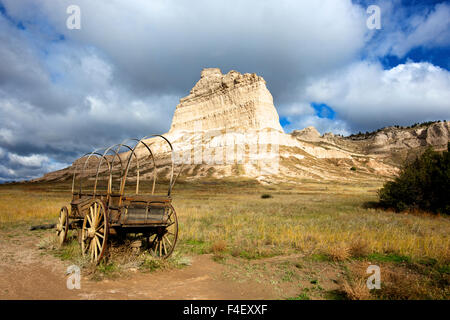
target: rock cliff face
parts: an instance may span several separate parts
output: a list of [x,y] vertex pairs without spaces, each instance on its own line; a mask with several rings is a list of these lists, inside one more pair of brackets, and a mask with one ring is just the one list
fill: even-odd
[[383,130],[375,134],[372,142],[369,147],[370,152],[375,153],[385,153],[393,150],[415,148],[426,146],[432,146],[436,149],[441,149],[446,148],[449,139],[450,123],[446,122],[436,122],[424,127],[399,129],[391,127],[383,129]]
[[[170,131],[164,135],[170,140],[175,151],[174,158],[177,165],[183,164],[184,168],[181,178],[186,180],[211,178],[240,177],[256,179],[262,183],[285,182],[297,183],[303,179],[350,181],[363,181],[383,179],[394,176],[399,170],[399,165],[407,158],[415,155],[428,146],[432,146],[438,149],[446,149],[450,135],[450,123],[436,122],[410,128],[385,128],[374,133],[347,137],[338,136],[328,133],[322,135],[313,127],[293,131],[291,134],[284,133],[270,93],[266,87],[264,79],[256,74],[241,74],[236,71],[231,71],[224,75],[218,68],[208,68],[201,71],[201,77],[188,96],[182,98],[176,108]],[[146,141],[157,158],[156,162],[158,177],[168,177],[172,154],[162,139],[153,138]],[[141,179],[152,178],[154,168],[148,159],[146,149],[142,144],[136,151],[139,162]],[[48,174],[38,180],[62,180],[70,178],[74,170],[73,166]],[[124,162],[130,153],[125,152],[119,155]],[[133,160],[131,172],[136,172],[136,165]],[[86,166],[95,172],[95,164]]]
[[209,68],[202,71],[200,79],[186,97],[182,98],[176,108],[171,127],[170,133],[178,131],[221,130],[221,129],[239,131],[253,129],[258,130],[268,128],[283,132],[279,122],[279,118],[273,103],[273,97],[266,87],[264,79],[254,74],[241,74],[235,70],[223,75],[219,68]]
[[[291,134],[298,138],[307,141],[312,141],[331,144],[370,156],[379,158],[399,165],[409,158],[414,157],[428,147],[433,147],[433,149],[439,151],[446,150],[450,137],[450,122],[432,122],[410,127],[387,127],[376,131],[376,132],[350,136],[348,137],[336,136],[330,133],[323,134],[323,136],[300,134],[295,131]],[[298,132],[303,132],[305,129]]]

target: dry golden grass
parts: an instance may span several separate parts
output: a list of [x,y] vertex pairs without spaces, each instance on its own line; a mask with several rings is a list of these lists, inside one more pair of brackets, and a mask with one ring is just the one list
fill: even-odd
[[450,274],[444,272],[440,272],[432,267],[419,264],[415,264],[411,266],[391,262],[379,263],[381,279],[381,289],[376,289],[368,290],[366,284],[367,279],[369,275],[366,272],[367,262],[359,261],[353,261],[348,264],[346,269],[347,277],[340,285],[342,291],[349,299],[356,300],[362,300],[378,298],[384,299],[399,300],[449,299],[450,295]]
[[[364,185],[306,182],[296,185],[283,185],[263,186],[243,181],[217,183],[213,181],[207,181],[203,183],[191,184],[179,184],[175,186],[173,203],[178,215],[180,228],[178,249],[196,252],[208,252],[219,243],[226,243],[227,251],[244,257],[251,258],[297,253],[312,254],[329,254],[337,260],[344,260],[350,257],[362,257],[375,253],[392,253],[413,259],[432,258],[442,263],[448,263],[450,242],[450,218],[445,216],[406,215],[365,208],[364,202],[376,200],[376,190],[382,183]],[[33,185],[22,184],[12,186],[0,185],[0,225],[17,222],[30,222],[38,220],[55,219],[62,205],[68,205],[71,197],[69,184],[53,184]],[[273,198],[261,199],[261,194],[270,194]],[[141,189],[144,190],[148,187],[144,184]]]
[[[365,268],[360,275],[342,283],[341,287],[347,297],[353,299],[386,298],[410,299],[427,297],[440,298],[448,296],[448,290],[442,289],[449,283],[448,268],[450,261],[450,218],[446,216],[435,216],[416,213],[407,215],[367,208],[366,202],[376,200],[376,191],[382,184],[358,184],[305,182],[295,185],[281,185],[263,186],[254,183],[237,180],[233,182],[204,181],[194,184],[176,184],[173,194],[173,204],[177,212],[179,223],[179,238],[175,254],[212,253],[218,258],[233,257],[251,259],[296,254],[307,257],[322,256],[326,259],[319,263],[341,266],[351,265],[354,261],[375,262],[382,267],[382,290],[370,294],[365,284]],[[19,184],[15,185],[0,185],[0,227],[55,220],[62,205],[68,205],[71,199],[69,184]],[[385,268],[384,261],[379,259],[386,259],[398,269],[402,260],[413,264],[427,259],[434,262],[428,271],[408,273],[407,269],[399,276]],[[148,269],[156,268],[155,262],[149,261]],[[115,265],[129,265],[128,261],[118,261]],[[261,194],[270,194],[270,198],[261,199]],[[149,190],[144,182],[141,191]]]
[[221,240],[214,242],[211,247],[211,252],[215,254],[217,254],[225,251],[226,249],[226,242],[222,240]]
[[66,190],[52,190],[50,185],[46,186],[33,186],[21,184],[19,185],[0,185],[0,226],[13,223],[33,222],[51,219],[56,219],[62,206],[66,205],[70,202],[71,196]]
[[369,289],[367,287],[366,283],[364,279],[360,279],[356,281],[354,281],[351,283],[348,281],[344,281],[342,285],[342,289],[348,299],[353,300],[368,300],[372,299]]
[[[263,256],[301,252],[309,254],[325,253],[345,247],[349,248],[349,254],[355,257],[363,256],[373,253],[393,253],[413,258],[430,257],[446,263],[448,257],[450,222],[449,217],[441,217],[397,214],[363,207],[364,202],[376,200],[376,186],[360,186],[315,184],[311,183],[292,188],[274,187],[275,190],[242,188],[224,190],[211,188],[193,193],[178,188],[175,198],[174,204],[179,214],[181,240],[192,247],[202,248],[220,240],[226,241],[231,252],[241,251],[245,255],[257,257],[260,251]],[[272,194],[274,198],[266,199],[259,198],[263,192]],[[343,255],[347,256],[347,249],[343,249]]]
[[338,244],[340,245],[333,246],[328,249],[328,254],[332,260],[336,262],[343,261],[347,260],[350,256],[350,248],[344,244]]
[[360,237],[355,237],[350,244],[350,250],[349,250],[352,257],[358,258],[367,256],[369,254],[369,250],[367,241],[364,238]]

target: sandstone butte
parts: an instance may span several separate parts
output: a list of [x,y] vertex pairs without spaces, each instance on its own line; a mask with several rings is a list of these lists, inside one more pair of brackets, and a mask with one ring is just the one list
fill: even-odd
[[[170,129],[165,135],[172,143],[175,151],[175,160],[178,165],[184,163],[181,179],[197,179],[235,177],[256,179],[262,183],[287,182],[299,182],[304,179],[321,180],[360,181],[375,180],[395,175],[399,170],[399,166],[406,158],[411,157],[430,145],[437,149],[445,149],[449,140],[450,122],[434,122],[411,128],[401,128],[389,127],[367,135],[348,137],[336,136],[331,133],[320,134],[313,126],[287,134],[282,129],[272,96],[263,78],[255,74],[242,74],[233,70],[224,75],[219,68],[207,68],[202,71],[200,79],[185,98],[181,98],[176,108]],[[157,154],[158,175],[168,177],[170,160],[169,148],[158,139],[149,139],[154,153]],[[60,180],[69,178],[75,168],[71,167],[48,174],[38,180]],[[147,160],[141,178],[151,178],[153,168]],[[146,157],[146,149],[138,148],[137,156],[141,158]],[[121,157],[127,157],[129,152],[124,152]],[[350,170],[353,166],[357,170]]]

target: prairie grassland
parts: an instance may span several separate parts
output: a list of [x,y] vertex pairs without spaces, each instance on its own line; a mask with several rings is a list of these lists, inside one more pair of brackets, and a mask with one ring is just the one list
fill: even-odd
[[[272,284],[281,297],[297,299],[333,299],[337,298],[356,299],[450,299],[450,266],[450,217],[421,214],[402,214],[370,208],[367,204],[377,200],[376,192],[383,183],[372,182],[356,184],[305,181],[295,185],[284,184],[264,186],[254,182],[240,180],[224,181],[205,180],[197,183],[178,182],[173,191],[173,204],[177,212],[179,223],[179,239],[173,258],[164,264],[147,259],[137,261],[134,255],[112,253],[113,258],[97,267],[99,272],[116,278],[123,266],[138,264],[142,270],[151,270],[169,266],[177,266],[192,254],[212,253],[215,260],[224,264],[227,268],[229,278],[241,282],[245,277]],[[23,233],[27,225],[55,221],[61,206],[71,203],[70,183],[47,184],[0,184],[0,231]],[[365,285],[367,264],[374,263],[383,269],[382,291],[369,292]],[[73,239],[66,246],[55,251],[64,259],[81,260],[77,240]],[[142,193],[151,189],[150,185],[145,181],[141,188]],[[159,184],[157,190],[164,192],[163,186]],[[112,246],[111,250],[128,250]]]
[[[296,185],[283,185],[263,186],[256,183],[243,181],[225,182],[205,181],[197,184],[179,183],[173,191],[173,203],[179,218],[179,249],[187,252],[202,253],[217,251],[249,259],[299,253],[307,255],[324,254],[337,261],[353,257],[387,254],[402,256],[412,260],[433,259],[447,265],[450,259],[450,217],[419,214],[401,214],[368,208],[366,204],[377,199],[376,191],[382,184],[347,184],[306,182]],[[16,184],[12,185],[0,185],[0,227],[16,224],[55,220],[61,206],[69,204],[71,198],[69,184]],[[144,184],[141,190],[149,189],[149,185]],[[262,199],[263,194],[272,196]]]
[[68,187],[59,189],[55,188],[50,185],[20,184],[8,184],[6,185],[0,185],[0,228],[18,224],[41,222],[42,221],[55,220],[62,206],[70,203],[71,195],[68,191]]
[[[376,190],[379,185],[351,185],[315,183],[311,182],[296,186],[277,186],[270,189],[262,187],[244,186],[236,188],[214,187],[190,193],[179,192],[174,202],[179,215],[181,244],[193,250],[208,250],[217,242],[226,244],[224,251],[243,257],[252,258],[291,254],[300,252],[308,255],[325,254],[337,260],[344,260],[348,257],[366,256],[372,254],[394,254],[412,259],[431,258],[443,263],[449,263],[450,238],[449,240],[450,222],[449,217],[437,217],[429,215],[407,215],[366,208],[366,203],[376,200]],[[262,199],[260,196],[264,193],[273,197]]]

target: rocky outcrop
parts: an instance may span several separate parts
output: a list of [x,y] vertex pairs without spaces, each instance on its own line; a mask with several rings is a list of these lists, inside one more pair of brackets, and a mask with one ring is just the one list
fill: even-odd
[[319,133],[315,127],[311,126],[308,127],[301,130],[295,130],[290,134],[292,135],[298,139],[309,141],[320,141],[321,139],[320,133]]
[[433,123],[415,128],[403,128],[389,127],[383,129],[372,136],[365,139],[367,146],[367,153],[374,154],[383,154],[388,155],[392,152],[398,151],[419,149],[430,146],[437,150],[442,150],[447,148],[447,144],[449,140],[450,124],[449,122],[435,122]]
[[435,123],[428,127],[426,131],[426,139],[425,139],[428,145],[437,146],[435,147],[445,148],[449,140],[450,136],[450,123],[448,122],[437,122],[439,123]]
[[268,128],[283,132],[280,124],[278,115],[274,106],[272,97],[263,78],[254,74],[242,74],[233,70],[224,75],[218,68],[207,68],[202,71],[200,79],[186,97],[182,98],[176,108],[169,134],[178,131],[193,131],[222,130],[245,131],[254,129],[258,130]]
[[[182,175],[183,179],[193,179],[235,177],[253,178],[263,183],[282,182],[297,182],[304,179],[351,181],[367,181],[371,179],[377,180],[384,177],[391,177],[399,171],[399,165],[410,153],[430,145],[438,149],[446,148],[449,137],[449,123],[438,122],[407,129],[391,127],[383,129],[371,134],[344,137],[327,133],[322,136],[313,126],[287,134],[282,131],[272,97],[263,78],[254,74],[242,74],[233,70],[224,75],[218,68],[207,68],[202,71],[200,79],[191,90],[189,95],[181,99],[176,108],[170,131],[164,135],[170,140],[175,151],[173,158],[178,166],[183,164],[184,170]],[[156,156],[156,163],[159,179],[169,175],[172,156],[167,145],[162,139],[153,138],[146,141]],[[140,164],[140,177],[144,179],[153,177],[153,167],[147,157],[149,153],[142,144],[137,150],[136,154]],[[75,166],[45,175],[41,180],[60,180],[70,178]],[[126,161],[129,152],[119,154],[122,161]],[[87,165],[88,173],[97,167],[94,162],[92,166]],[[131,172],[136,172],[136,164],[133,160]]]

